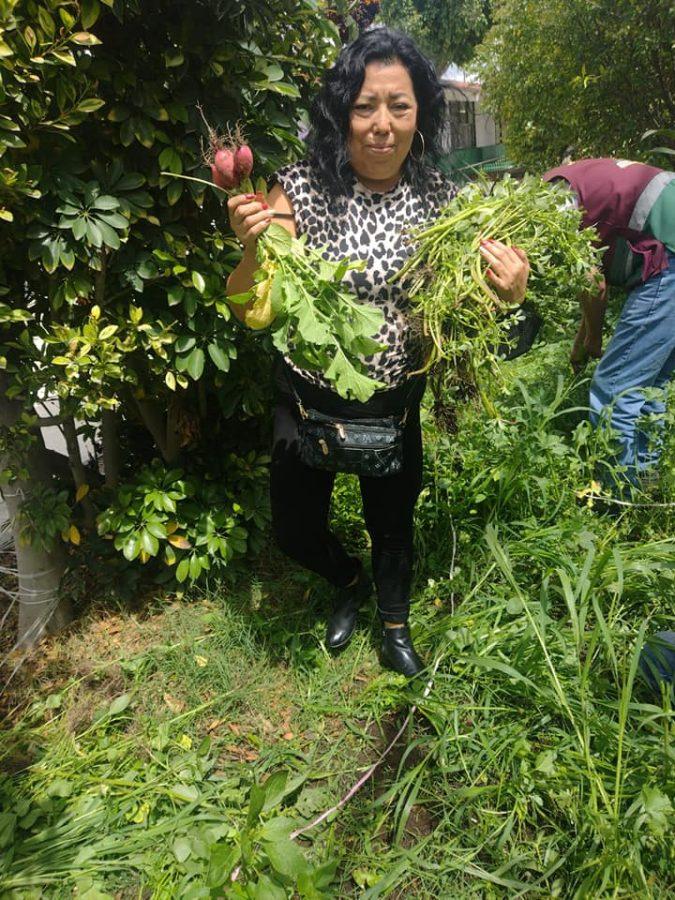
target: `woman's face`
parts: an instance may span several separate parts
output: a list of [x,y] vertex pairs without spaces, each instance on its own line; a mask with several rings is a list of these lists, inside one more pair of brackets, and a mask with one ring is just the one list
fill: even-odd
[[348,143],[351,164],[356,174],[368,179],[385,181],[397,177],[408,154],[416,131],[418,107],[411,78],[406,68],[399,61],[391,62],[374,62],[367,64],[361,90],[353,102],[350,114],[350,131]]

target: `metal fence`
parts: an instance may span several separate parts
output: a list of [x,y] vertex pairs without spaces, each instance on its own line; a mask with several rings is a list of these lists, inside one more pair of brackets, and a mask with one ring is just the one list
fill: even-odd
[[446,154],[440,161],[440,168],[457,183],[465,183],[480,174],[484,174],[491,178],[496,178],[509,171],[514,171],[515,165],[507,158],[504,144],[495,144],[481,147],[470,147],[457,149]]

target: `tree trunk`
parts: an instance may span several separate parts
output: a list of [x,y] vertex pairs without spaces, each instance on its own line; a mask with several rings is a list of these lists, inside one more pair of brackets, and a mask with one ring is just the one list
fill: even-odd
[[17,564],[19,613],[18,622],[17,646],[27,648],[36,644],[45,633],[55,633],[64,628],[72,618],[71,604],[67,599],[59,596],[59,586],[65,567],[65,555],[59,547],[49,552],[36,545],[24,545],[19,538],[19,509],[24,497],[30,490],[30,483],[15,481],[2,491],[11,523]]
[[[28,647],[36,643],[44,633],[57,631],[65,626],[72,617],[70,602],[58,594],[61,578],[65,569],[66,559],[63,549],[58,547],[50,553],[37,546],[23,546],[19,539],[19,511],[24,498],[30,494],[32,486],[40,482],[49,482],[53,476],[52,455],[44,446],[39,433],[37,439],[21,462],[27,473],[26,479],[15,479],[2,490],[11,526],[16,554],[19,586],[18,595],[19,609],[18,646]],[[8,381],[6,376],[0,376],[0,427],[10,427],[15,424],[23,409],[22,402],[8,400],[5,395]],[[12,460],[2,458],[0,462],[3,468],[12,466]]]
[[171,463],[176,462],[180,454],[179,414],[180,408],[178,403],[174,397],[169,402],[166,418],[166,429],[167,441],[166,462]]
[[201,419],[205,421],[207,419],[208,411],[206,388],[204,379],[200,379],[197,386],[198,390],[199,414]]
[[172,400],[167,411],[157,401],[134,398],[138,410],[145,426],[150,433],[165,462],[172,463],[176,461],[180,453],[180,446],[178,428],[178,404]]
[[118,413],[113,410],[103,410],[101,418],[101,435],[103,450],[103,461],[105,476],[105,483],[107,487],[114,488],[118,485],[121,466],[121,455],[118,428]]

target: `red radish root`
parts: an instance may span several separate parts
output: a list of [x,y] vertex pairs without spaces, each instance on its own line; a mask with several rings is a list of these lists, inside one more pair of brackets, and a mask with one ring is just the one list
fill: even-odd
[[249,145],[242,144],[236,148],[234,158],[235,170],[240,179],[250,176],[253,168],[253,155]]
[[241,180],[235,168],[235,157],[231,150],[227,149],[219,149],[215,152],[214,159],[214,167],[219,174],[222,182],[222,186],[228,189],[237,186]]
[[218,187],[225,189],[229,187],[225,182],[218,169],[214,163],[210,166],[212,178],[213,183]]
[[207,129],[208,139],[208,146],[202,153],[204,163],[210,168],[213,182],[219,187],[229,190],[239,187],[241,181],[249,177],[252,171],[254,162],[252,150],[246,143],[244,131],[238,122],[233,131],[229,129],[223,134],[217,132],[206,119],[202,109],[198,105],[198,109]]

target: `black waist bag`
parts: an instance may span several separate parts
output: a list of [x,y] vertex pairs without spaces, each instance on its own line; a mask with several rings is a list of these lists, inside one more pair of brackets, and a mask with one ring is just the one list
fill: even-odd
[[382,477],[396,474],[401,471],[403,463],[403,433],[406,416],[381,418],[343,419],[329,416],[310,408],[306,409],[300,405],[299,438],[299,451],[302,462],[311,467],[374,477]]
[[309,467],[373,477],[383,477],[396,474],[401,471],[403,464],[403,435],[407,412],[407,407],[402,415],[378,418],[340,418],[322,413],[315,409],[304,406],[289,376],[287,377],[299,411],[298,431],[299,439],[299,453],[301,461]]

